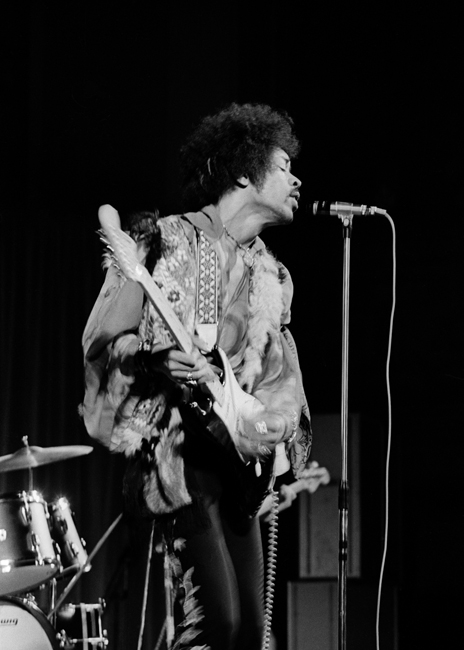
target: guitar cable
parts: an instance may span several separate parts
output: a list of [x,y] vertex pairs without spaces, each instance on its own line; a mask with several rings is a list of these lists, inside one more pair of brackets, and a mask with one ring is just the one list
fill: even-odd
[[272,499],[272,504],[270,513],[268,535],[268,551],[266,577],[266,587],[264,617],[264,628],[262,650],[269,650],[271,634],[271,628],[275,586],[275,580],[277,557],[278,523],[279,503],[279,494],[273,488],[270,493]]

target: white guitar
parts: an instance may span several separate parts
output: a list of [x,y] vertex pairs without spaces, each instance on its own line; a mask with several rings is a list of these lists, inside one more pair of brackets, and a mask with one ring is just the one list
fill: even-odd
[[[98,216],[105,237],[122,271],[127,278],[140,284],[148,298],[165,324],[180,349],[187,353],[193,353],[194,345],[190,336],[173,310],[170,304],[145,267],[138,261],[135,241],[121,229],[118,212],[110,205],[100,206]],[[212,408],[226,428],[243,463],[250,461],[243,454],[243,420],[257,421],[259,418],[263,418],[264,408],[260,401],[243,391],[236,380],[226,354],[218,348],[224,371],[223,384],[217,377],[206,385],[213,402]],[[274,474],[279,475],[289,470],[289,462],[286,455],[284,443],[280,443],[275,450],[276,458],[274,466]],[[258,471],[259,461],[256,466]]]

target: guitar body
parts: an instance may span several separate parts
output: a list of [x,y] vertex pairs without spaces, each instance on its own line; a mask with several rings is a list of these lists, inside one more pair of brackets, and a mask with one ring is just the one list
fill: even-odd
[[[238,383],[225,353],[218,347],[224,371],[224,396],[220,404],[218,400],[213,403],[213,409],[227,429],[238,451],[240,443],[240,433],[243,429],[242,419],[253,421],[259,420],[263,415],[265,410],[263,405],[251,395],[243,391]],[[286,472],[290,467],[284,443],[280,443],[276,448],[274,473],[278,476]]]
[[255,458],[248,462],[244,462],[221,418],[211,409],[209,414],[204,415],[197,409],[185,404],[180,409],[182,418],[186,432],[184,443],[184,459],[187,465],[205,469],[214,473],[220,477],[224,490],[220,500],[226,503],[227,512],[235,514],[234,520],[249,519],[257,514],[273,483],[274,473],[274,453],[261,463],[261,472],[258,477],[255,468]]
[[[285,473],[290,467],[284,444],[279,444],[272,455],[260,461],[260,473],[256,473],[256,459],[247,459],[239,452],[241,431],[243,426],[241,418],[260,419],[264,411],[263,405],[253,397],[242,390],[238,383],[225,353],[220,348],[216,348],[224,373],[224,395],[220,401],[214,402],[210,413],[203,414],[201,409],[190,406],[182,408],[182,417],[191,435],[195,433],[207,439],[218,455],[224,462],[211,463],[224,478],[224,483],[229,485],[224,498],[229,501],[228,510],[236,513],[241,517],[252,517],[256,515],[271,487],[275,476]],[[209,450],[205,447],[202,452],[207,456]]]
[[230,434],[235,444],[238,445],[239,441],[239,432],[242,428],[241,420],[244,418],[252,420],[261,417],[264,411],[263,405],[252,396],[244,392],[239,385],[236,379],[227,357],[225,353],[218,347],[218,352],[220,356],[224,372],[224,376],[223,383],[225,388],[223,398],[220,403],[216,400],[212,406],[215,412],[223,422]]

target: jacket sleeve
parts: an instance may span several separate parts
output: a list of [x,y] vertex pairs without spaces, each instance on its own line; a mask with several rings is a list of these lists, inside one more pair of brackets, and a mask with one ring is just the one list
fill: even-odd
[[138,337],[135,333],[141,318],[143,302],[143,290],[138,284],[120,277],[114,267],[110,265],[103,286],[87,322],[83,336],[85,392],[83,402],[80,408],[86,428],[90,436],[106,446],[110,446],[111,435],[117,410],[129,393],[134,378],[131,372],[131,359],[138,346]]
[[289,330],[283,326],[282,333],[283,345],[293,359],[296,372],[298,392],[300,396],[301,404],[300,418],[296,438],[290,446],[288,451],[291,464],[295,478],[299,478],[302,472],[305,468],[311,451],[312,443],[312,433],[310,413],[304,389],[296,346],[293,338]]

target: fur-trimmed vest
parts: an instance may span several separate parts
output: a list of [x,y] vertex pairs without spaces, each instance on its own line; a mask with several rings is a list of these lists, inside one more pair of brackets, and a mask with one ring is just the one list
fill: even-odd
[[[100,355],[90,359],[86,356],[87,376],[91,379],[83,406],[83,414],[89,432],[115,452],[121,452],[130,457],[145,452],[151,456],[150,468],[143,481],[143,492],[148,509],[156,515],[174,512],[192,501],[186,485],[182,447],[185,435],[179,410],[176,392],[164,382],[144,381],[123,369],[136,350],[155,352],[172,345],[172,338],[163,321],[150,303],[144,303],[137,331],[123,331],[105,346]],[[297,395],[298,411],[301,415],[299,433],[289,452],[296,476],[304,467],[309,453],[311,439],[308,413],[293,339],[285,326],[289,319],[292,288],[289,273],[258,240],[249,279],[246,342],[236,376],[240,385],[246,392],[257,393],[258,399],[272,403],[287,392],[289,401]],[[153,270],[152,276],[188,332],[193,334],[195,330],[197,274],[196,243],[196,228],[177,217],[159,219],[160,253]],[[112,298],[116,300],[126,281],[112,271]],[[86,331],[98,332],[99,324],[90,326],[90,318]],[[108,299],[108,291],[101,291],[100,300]],[[275,374],[275,391],[272,383]]]

